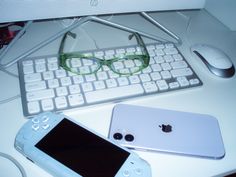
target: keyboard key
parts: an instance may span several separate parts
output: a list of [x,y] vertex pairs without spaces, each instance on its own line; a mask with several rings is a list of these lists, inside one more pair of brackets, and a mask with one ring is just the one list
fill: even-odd
[[169,63],[162,63],[161,66],[164,71],[169,70],[171,70],[171,67]]
[[27,84],[27,82],[31,82],[40,81],[41,79],[41,74],[39,73],[34,73],[32,74],[27,74],[24,76],[24,80]]
[[59,87],[59,83],[58,79],[52,79],[47,81],[49,89],[50,88],[55,88]]
[[67,100],[66,97],[62,96],[63,97],[57,97],[55,98],[55,102],[56,108],[60,109],[65,108],[68,106]]
[[93,89],[92,83],[88,82],[90,83],[84,83],[80,86],[82,86],[82,90],[85,92],[92,91]]
[[151,77],[153,81],[155,81],[161,79],[161,76],[159,72],[154,72],[150,74]]
[[170,47],[164,49],[165,54],[169,55],[178,54],[178,50],[175,48],[171,47],[169,48]]
[[46,82],[44,81],[37,81],[35,82],[26,83],[25,85],[25,88],[27,92],[39,90],[46,89]]
[[171,70],[171,73],[173,77],[188,76],[192,75],[193,73],[193,71],[189,68],[182,68],[184,69],[179,69]]
[[170,79],[172,77],[169,71],[164,71],[160,72],[160,73],[162,77],[162,79]]
[[178,82],[173,82],[169,83],[170,90],[171,89],[175,89],[180,87],[178,86],[180,86]]
[[84,82],[84,79],[82,75],[75,75],[74,77],[73,75],[73,80],[74,84],[79,84]]
[[176,55],[172,55],[176,62],[177,61],[183,60],[183,57],[179,54],[174,54]]
[[36,64],[35,68],[36,72],[42,72],[46,71],[46,67],[45,63],[38,63],[40,64]]
[[54,62],[56,63],[48,63],[48,69],[51,70],[57,70],[58,68],[58,63]]
[[64,96],[68,94],[67,88],[65,87],[57,87],[56,90],[57,96]]
[[49,80],[54,78],[54,75],[52,71],[45,71],[47,72],[43,72],[43,79],[45,80]]
[[69,95],[68,98],[70,106],[76,106],[84,104],[84,100],[82,94],[72,94],[74,95]]
[[79,85],[71,85],[70,84],[69,89],[70,94],[75,94],[80,93],[80,89]]
[[32,101],[34,102],[29,102],[27,103],[28,111],[30,114],[34,114],[40,112],[40,107],[38,101]]
[[32,66],[33,65],[33,61],[31,60],[26,60],[22,62],[23,67],[26,66],[30,66],[31,65]]
[[156,81],[156,83],[158,87],[161,91],[166,90],[169,88],[169,87],[166,81],[164,80],[160,80]]
[[144,91],[141,85],[139,84],[134,84],[136,85],[131,85],[120,87],[110,88],[105,90],[101,90],[90,92],[85,93],[86,102],[89,103],[93,103],[105,101],[112,100],[116,98],[123,98],[128,96],[132,96],[139,95],[144,93]]
[[149,75],[150,74],[140,74],[140,78],[142,82],[146,82],[151,81],[151,79]]
[[67,86],[72,84],[70,77],[64,77],[60,79],[61,85],[63,86]]
[[29,74],[34,73],[34,69],[32,65],[27,65],[23,67],[23,70],[24,74]]
[[200,83],[199,79],[195,78],[194,79],[190,79],[189,81],[191,85],[196,85]]
[[117,78],[117,79],[119,86],[124,86],[129,84],[129,82],[127,78],[128,77],[121,77]]
[[56,77],[59,78],[66,77],[66,71],[62,69],[58,70],[56,70],[55,73]]
[[156,92],[158,89],[155,83],[156,82],[151,81],[153,82],[147,82],[143,83],[143,86],[146,93],[149,93]]
[[26,95],[27,99],[27,101],[35,101],[44,99],[51,98],[55,97],[55,94],[53,89],[48,89],[44,90],[41,90],[27,93]]
[[171,65],[173,69],[186,68],[188,66],[186,62],[182,60],[178,61],[176,61],[171,63]]
[[46,100],[42,100],[41,103],[43,111],[49,111],[54,109],[54,107],[52,99],[44,99]]
[[189,82],[186,77],[178,77],[177,80],[182,88],[183,87],[190,85],[189,84]]
[[[135,84],[140,83],[140,80],[138,76],[136,75],[131,75],[133,76],[129,76],[129,79],[131,84]],[[147,78],[147,80],[148,80],[148,79]]]
[[105,89],[106,85],[105,87],[105,84],[103,80],[101,81],[96,81],[94,82],[94,86],[96,90]]
[[108,79],[107,81],[106,79],[106,84],[108,88],[115,87],[117,86],[117,83],[115,79]]

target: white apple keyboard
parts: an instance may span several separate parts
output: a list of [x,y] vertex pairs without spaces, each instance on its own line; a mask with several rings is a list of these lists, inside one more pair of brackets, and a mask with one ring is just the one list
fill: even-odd
[[[150,56],[150,62],[149,66],[138,73],[128,76],[119,75],[111,71],[107,66],[103,66],[96,74],[84,75],[77,75],[60,68],[58,60],[58,55],[42,56],[31,58],[26,58],[18,62],[19,73],[23,111],[25,116],[29,117],[35,114],[46,111],[61,111],[69,109],[108,102],[114,102],[137,97],[149,95],[156,95],[160,93],[183,89],[186,89],[202,85],[202,82],[173,43],[153,43],[146,45]],[[131,52],[135,53],[137,49],[136,46],[123,46],[121,47],[95,50],[91,51],[86,51],[83,53],[89,53],[99,58],[107,58],[107,55],[111,56],[115,56],[120,53],[127,54]]]

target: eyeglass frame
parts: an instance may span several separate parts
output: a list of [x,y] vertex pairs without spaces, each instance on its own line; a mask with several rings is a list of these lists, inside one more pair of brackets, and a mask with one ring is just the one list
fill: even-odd
[[[124,58],[127,58],[133,60],[138,58],[140,61],[140,57],[142,57],[142,64],[140,68],[136,71],[132,73],[120,73],[113,69],[113,67],[111,66],[113,62],[121,60],[123,58],[115,57],[111,59],[104,59],[98,58],[94,56],[87,56],[78,52],[74,52],[66,53],[63,52],[66,38],[69,34],[72,38],[76,38],[76,34],[69,31],[65,33],[61,41],[61,43],[59,49],[59,66],[66,70],[79,75],[87,75],[96,73],[100,68],[104,65],[108,66],[114,73],[121,75],[131,75],[140,71],[147,67],[148,67],[150,61],[150,57],[147,49],[141,37],[137,32],[133,33],[128,37],[130,41],[134,36],[135,36],[138,46],[140,46],[143,51],[141,52],[145,54],[131,55],[125,55]],[[82,73],[76,72],[71,69],[71,67],[67,66],[66,61],[73,58],[84,59],[96,59],[98,63],[99,66],[98,67],[95,71],[88,73]]]

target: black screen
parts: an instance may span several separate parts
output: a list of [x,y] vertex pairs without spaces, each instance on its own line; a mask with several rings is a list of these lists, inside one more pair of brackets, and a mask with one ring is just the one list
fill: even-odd
[[53,129],[41,140],[36,144],[36,147],[74,171],[85,177],[114,177],[123,164],[126,160],[129,155],[130,154],[126,151],[99,137],[87,130],[67,119],[64,119]]

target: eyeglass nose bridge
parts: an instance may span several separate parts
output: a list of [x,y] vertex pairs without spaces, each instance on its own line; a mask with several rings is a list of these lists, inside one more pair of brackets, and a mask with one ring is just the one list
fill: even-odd
[[101,59],[100,58],[99,62],[101,66],[104,65],[108,66],[109,67],[110,67],[113,61],[111,58],[111,60]]

